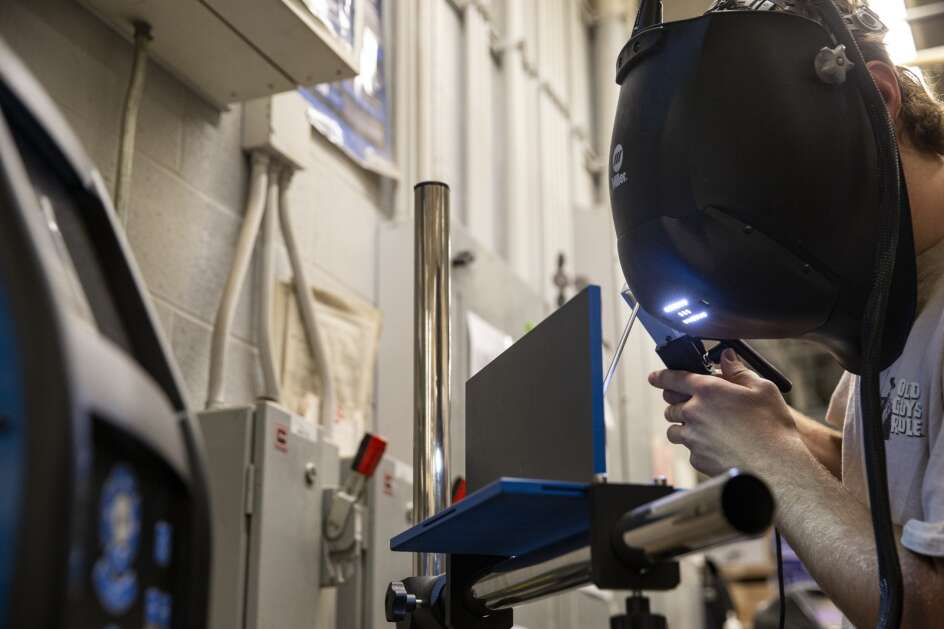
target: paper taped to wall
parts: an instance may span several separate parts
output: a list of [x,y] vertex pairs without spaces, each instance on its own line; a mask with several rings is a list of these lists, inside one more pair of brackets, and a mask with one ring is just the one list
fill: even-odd
[[470,378],[514,343],[512,337],[497,328],[473,312],[467,311],[467,325],[469,341],[468,363],[468,373]]
[[318,416],[321,390],[321,376],[311,355],[291,282],[281,282],[276,296],[273,333],[280,356],[283,405],[303,418],[293,429],[314,434],[313,428],[321,424],[339,448],[341,457],[354,455],[363,433],[371,427],[374,373],[382,318],[380,311],[368,303],[358,299],[314,288],[315,308],[319,328],[331,367],[337,405],[336,417],[323,420]]

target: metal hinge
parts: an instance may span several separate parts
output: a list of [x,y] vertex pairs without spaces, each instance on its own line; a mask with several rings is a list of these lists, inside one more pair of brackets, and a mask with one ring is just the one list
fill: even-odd
[[254,511],[255,499],[255,479],[256,481],[255,467],[252,463],[246,467],[245,474],[244,505],[244,511],[246,515],[252,515]]

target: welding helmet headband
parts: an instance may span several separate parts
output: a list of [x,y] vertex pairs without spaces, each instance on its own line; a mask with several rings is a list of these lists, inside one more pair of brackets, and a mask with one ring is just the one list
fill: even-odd
[[727,0],[699,18],[662,24],[659,0],[643,0],[632,37],[618,56],[617,75],[620,93],[607,172],[620,261],[626,280],[643,307],[669,326],[702,338],[804,338],[821,342],[852,372],[859,373],[863,359],[863,336],[885,214],[889,206],[897,207],[897,252],[885,313],[879,363],[887,367],[901,352],[913,321],[915,308],[915,259],[910,214],[895,141],[886,114],[869,110],[866,90],[878,91],[871,78],[855,80],[840,35],[885,29],[867,8],[842,16],[848,32],[838,34],[812,10],[802,14],[784,0],[764,0],[748,6],[737,0]]

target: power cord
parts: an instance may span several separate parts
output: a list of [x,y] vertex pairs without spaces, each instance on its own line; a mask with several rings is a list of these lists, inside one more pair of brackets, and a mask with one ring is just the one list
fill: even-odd
[[786,609],[785,587],[781,535],[778,529],[775,528],[775,539],[778,581],[779,603],[779,629],[785,629]]
[[894,126],[890,120],[881,94],[875,85],[857,42],[847,27],[834,0],[813,0],[827,28],[840,44],[844,45],[852,63],[852,77],[856,82],[872,128],[878,159],[882,216],[880,217],[875,264],[874,283],[866,303],[862,324],[862,362],[860,376],[860,397],[865,468],[878,565],[880,600],[877,626],[881,629],[899,629],[901,622],[903,595],[903,582],[889,500],[885,443],[881,422],[880,375],[884,355],[883,335],[886,325],[887,307],[895,270],[901,226],[901,217],[909,212],[907,191],[902,190],[903,173],[900,164]]

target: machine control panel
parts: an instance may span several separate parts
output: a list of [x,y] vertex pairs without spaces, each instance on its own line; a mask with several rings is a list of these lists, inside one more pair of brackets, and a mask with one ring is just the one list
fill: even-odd
[[187,586],[181,568],[185,539],[176,532],[186,529],[187,500],[183,484],[174,472],[142,445],[102,421],[94,427],[94,459],[92,463],[93,501],[85,527],[82,546],[72,550],[82,573],[78,597],[74,599],[77,612],[71,620],[76,626],[109,629],[169,629],[181,625],[182,619],[174,619],[175,604],[186,595],[180,591]]

